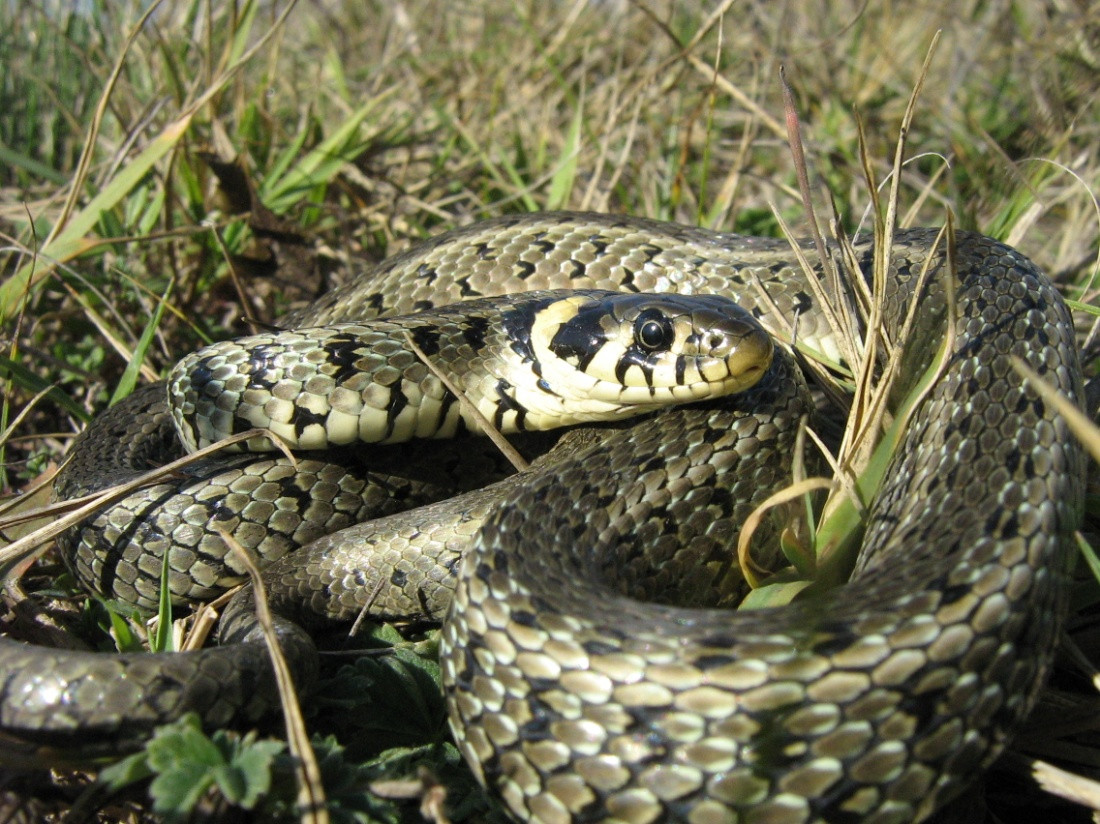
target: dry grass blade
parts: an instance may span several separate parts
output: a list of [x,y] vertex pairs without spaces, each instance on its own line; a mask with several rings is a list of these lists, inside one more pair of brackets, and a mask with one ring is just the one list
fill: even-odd
[[17,414],[10,424],[0,434],[0,448],[4,445],[20,425],[41,401],[46,396],[57,387],[54,383],[43,388],[30,399]]
[[1031,385],[1044,401],[1052,406],[1064,417],[1069,428],[1091,454],[1094,460],[1100,462],[1100,428],[1084,413],[1054,387],[1048,383],[1024,361],[1017,357],[1013,357],[1013,366]]
[[425,365],[459,401],[460,405],[473,418],[506,458],[510,461],[516,470],[522,472],[529,468],[529,464],[486,417],[477,408],[442,370],[434,364],[415,342],[409,333],[405,331],[404,336],[410,348]]
[[1026,779],[1034,780],[1043,790],[1066,800],[1100,812],[1100,782],[1065,770],[1039,759],[1029,758],[1013,753],[1009,753],[1002,757],[1001,764],[1010,768],[1012,772]]
[[319,764],[311,744],[291,672],[279,644],[260,571],[251,555],[227,532],[221,532],[222,537],[230,551],[234,552],[247,571],[255,593],[256,614],[264,635],[276,680],[286,727],[288,747],[296,760],[295,767],[299,792],[298,796],[300,821],[310,824],[328,824],[329,818]]
[[[855,394],[838,455],[838,461],[845,475],[858,476],[868,464],[879,439],[887,409],[887,404],[900,360],[902,340],[895,349],[887,339],[882,319],[886,277],[890,267],[900,185],[900,170],[905,154],[906,141],[919,95],[923,87],[939,37],[938,32],[933,38],[906,107],[895,148],[894,168],[885,216],[881,215],[873,172],[861,132],[860,150],[868,192],[874,205],[874,247],[870,312],[865,321],[865,332],[859,350],[862,356],[854,362],[857,376]],[[877,356],[881,345],[886,345],[890,356],[887,368],[881,377],[876,378]],[[836,509],[844,499],[840,496],[830,496],[823,511],[824,518]],[[914,292],[913,307],[918,303],[920,292],[919,288]],[[858,268],[849,272],[850,277],[858,277]]]
[[295,460],[276,434],[264,429],[253,429],[232,436],[143,474],[131,481],[110,487],[94,494],[22,513],[18,516],[20,520],[48,517],[52,519],[50,524],[26,535],[0,550],[0,577],[27,557],[31,553],[67,529],[78,524],[104,507],[125,497],[138,489],[161,481],[173,475],[176,471],[237,443],[256,438],[264,438],[275,444],[291,461]]
[[153,0],[130,31],[102,91],[81,156],[60,215],[53,225],[43,244],[47,248],[62,233],[77,205],[92,163],[93,152],[97,144],[99,132],[114,90],[120,78],[125,61],[131,50],[137,37],[144,29],[146,24],[162,3],[162,0]]
[[[850,368],[861,360],[858,354],[858,335],[851,326],[842,320],[841,315],[849,316],[846,311],[837,309],[845,302],[846,290],[842,289],[833,295],[829,295],[818,277],[808,257],[796,241],[794,233],[775,207],[771,203],[776,220],[784,235],[790,243],[791,249],[800,266],[807,275],[806,282],[813,294],[815,301],[833,334],[839,348],[843,362]],[[822,245],[818,246],[823,266],[827,269],[833,268],[832,259]],[[839,284],[839,277],[829,278]]]
[[[800,122],[792,91],[786,79],[785,70],[781,65],[779,73],[783,96],[788,143],[797,177],[805,215],[809,225],[822,269],[827,279],[833,286],[832,302],[821,297],[821,305],[826,309],[828,321],[835,334],[844,360],[851,365],[858,362],[858,349],[855,344],[859,336],[858,328],[850,314],[848,297],[849,291],[841,281],[835,262],[826,248],[814,207],[810,188],[809,173],[802,141]],[[809,282],[816,291],[821,287],[813,269],[809,267],[800,249],[792,242],[793,246]]]
[[740,567],[750,587],[757,588],[762,584],[755,572],[761,571],[752,559],[750,553],[751,538],[768,512],[774,508],[788,503],[812,492],[832,489],[834,485],[832,480],[827,478],[807,478],[796,482],[774,493],[757,506],[743,524],[738,540],[737,553]]

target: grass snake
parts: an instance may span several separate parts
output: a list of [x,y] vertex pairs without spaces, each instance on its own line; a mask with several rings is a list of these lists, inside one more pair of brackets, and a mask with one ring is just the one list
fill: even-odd
[[[794,450],[792,428],[811,405],[782,350],[756,387],[726,400],[684,406],[598,435],[523,475],[403,514],[390,514],[389,492],[396,483],[418,505],[443,495],[435,483],[450,471],[439,458],[425,477],[401,476],[404,454],[381,452],[367,472],[348,454],[306,453],[297,476],[281,457],[232,456],[193,469],[183,483],[152,492],[172,513],[105,515],[84,529],[121,546],[114,559],[77,557],[78,575],[137,601],[153,598],[162,562],[136,553],[148,542],[171,554],[173,589],[191,596],[217,584],[212,559],[225,553],[201,525],[228,521],[258,549],[283,556],[266,575],[293,618],[323,590],[329,617],[354,616],[375,579],[392,584],[393,594],[373,593],[386,609],[444,617],[442,662],[452,728],[467,762],[517,818],[543,821],[920,821],[964,789],[1001,751],[1032,706],[1049,663],[1064,610],[1071,539],[1083,506],[1084,457],[1059,415],[1040,400],[1011,365],[1018,356],[1073,401],[1081,396],[1081,378],[1072,323],[1056,289],[1035,265],[1003,243],[959,232],[950,267],[932,229],[897,232],[885,286],[883,328],[894,338],[916,306],[899,397],[929,365],[952,317],[955,341],[938,379],[919,403],[869,513],[852,581],[828,593],[777,609],[731,612],[725,608],[737,520],[790,473],[776,458]],[[787,241],[751,238],[629,217],[553,212],[497,219],[438,236],[394,257],[283,321],[284,329],[364,322],[502,293],[568,288],[726,295],[774,330],[797,317],[797,338],[832,356],[838,355],[813,292]],[[164,718],[198,706],[212,725],[259,713],[265,698],[263,653],[244,608],[231,608],[220,634],[223,646],[196,654],[117,656],[53,652],[5,641],[0,646],[0,734],[18,760],[62,752],[75,741],[101,752],[131,746]],[[105,483],[106,440],[123,440],[124,461],[143,466],[147,441],[172,440],[163,388],[156,388],[101,424],[66,481],[65,496]],[[419,427],[387,396],[380,418],[401,437]],[[513,395],[489,416],[519,426],[532,398]],[[288,549],[368,516],[382,520],[317,542],[291,556]],[[308,660],[309,636],[287,623],[283,645]],[[367,544],[382,546],[376,577],[368,580],[359,553]],[[610,364],[612,375],[646,386],[645,368]],[[457,418],[437,391],[430,414],[455,429]],[[326,430],[322,417],[286,426],[281,434]],[[490,331],[466,327],[465,344],[480,352]],[[871,244],[855,244],[857,266],[870,278]],[[233,368],[231,355],[206,369],[220,383]],[[231,430],[256,421],[232,411],[220,415]],[[584,358],[566,342],[555,351],[574,362]],[[437,556],[425,562],[412,549],[426,542]],[[79,531],[66,541],[78,552],[89,537]],[[131,431],[139,410],[148,439]]]

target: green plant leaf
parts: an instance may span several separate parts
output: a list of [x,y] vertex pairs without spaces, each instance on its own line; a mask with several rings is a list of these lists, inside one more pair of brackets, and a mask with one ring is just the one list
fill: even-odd
[[148,778],[155,774],[148,764],[146,753],[142,751],[128,756],[117,762],[106,767],[99,771],[97,778],[100,783],[104,785],[112,792],[116,792],[129,785]]
[[214,776],[218,788],[227,799],[247,809],[251,809],[271,789],[272,769],[275,758],[283,748],[283,743],[276,741],[259,741],[247,740],[237,749],[230,764],[215,769]]
[[[252,735],[239,740],[232,734],[220,730],[210,737],[203,732],[197,715],[191,713],[174,723],[160,727],[146,747],[146,763],[149,770],[156,775],[150,786],[155,810],[172,818],[187,816],[201,797],[214,786],[229,801],[250,810],[271,788],[272,771],[276,756],[285,748],[283,742],[268,740],[256,741]],[[120,779],[140,772],[140,765],[128,765],[125,769],[118,769]]]

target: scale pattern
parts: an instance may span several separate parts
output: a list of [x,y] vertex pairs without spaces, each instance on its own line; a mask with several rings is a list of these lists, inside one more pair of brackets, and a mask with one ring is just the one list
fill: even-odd
[[[1073,401],[1080,397],[1081,379],[1070,318],[1054,287],[1030,261],[1006,246],[976,235],[957,235],[955,279],[949,278],[930,229],[896,234],[887,286],[885,326],[896,336],[924,269],[931,274],[917,299],[916,336],[906,358],[907,375],[919,375],[953,321],[955,337],[945,370],[920,405],[874,502],[853,581],[832,593],[781,609],[732,614],[718,609],[726,595],[721,567],[700,586],[686,585],[691,607],[643,602],[685,557],[715,564],[714,548],[732,541],[727,470],[765,442],[769,423],[734,405],[674,413],[598,441],[570,461],[531,473],[470,520],[450,509],[447,516],[474,537],[461,571],[444,633],[443,663],[452,727],[468,762],[517,818],[535,821],[920,821],[964,788],[999,753],[1033,703],[1048,665],[1064,608],[1070,539],[1083,507],[1084,456],[1062,420],[1017,376],[1011,358],[1023,359]],[[287,327],[356,321],[505,292],[566,287],[718,294],[732,297],[773,329],[797,315],[799,340],[836,357],[811,291],[787,244],[630,218],[564,213],[505,218],[447,233],[396,257],[286,320]],[[297,566],[288,558],[276,564],[277,575],[299,585],[332,556],[324,554]],[[399,551],[389,574],[394,586],[435,574],[397,569],[405,555]],[[0,708],[1,723],[14,696],[34,695],[8,675]],[[176,658],[181,683],[214,658]],[[158,689],[134,696],[135,707],[176,704]],[[772,398],[779,411],[800,411],[798,392]],[[860,266],[869,273],[871,252],[866,243],[855,248]],[[87,681],[97,664],[84,662],[69,672]],[[392,534],[409,536],[407,522],[386,522]],[[14,654],[7,644],[0,651],[7,673]],[[768,379],[755,394],[777,391]],[[117,716],[121,705],[100,699]],[[789,368],[780,356],[772,372]]]

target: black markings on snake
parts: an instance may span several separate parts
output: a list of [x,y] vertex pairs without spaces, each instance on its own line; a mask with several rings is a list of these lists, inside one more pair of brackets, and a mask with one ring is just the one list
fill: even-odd
[[635,272],[629,269],[623,268],[622,281],[619,286],[619,291],[627,292],[631,292],[636,294],[642,291],[634,281]]
[[609,244],[608,240],[604,237],[595,233],[587,238],[588,243],[592,246],[596,253],[596,257],[601,257],[606,255]]
[[[641,351],[637,346],[629,346],[616,363],[615,374],[617,380],[625,385],[627,371],[633,366],[638,367],[644,376],[648,386],[652,389],[654,373],[656,365],[648,353]],[[677,358],[677,382],[682,384],[682,373],[681,364],[682,358]]]
[[441,562],[448,573],[458,574],[457,573],[461,566],[461,555],[457,554]]
[[428,325],[424,325],[411,328],[407,330],[410,334],[414,342],[423,352],[426,356],[431,357],[437,355],[440,350],[440,330],[434,326]]
[[515,262],[516,275],[522,280],[526,280],[535,274],[536,270],[535,264],[524,260],[519,260]]
[[588,655],[593,657],[619,654],[621,651],[616,645],[592,639],[584,641],[582,645],[584,650]]
[[469,297],[480,296],[480,292],[470,286],[468,277],[456,278],[456,283],[459,287],[461,297]]
[[247,369],[250,376],[250,381],[253,385],[270,387],[274,383],[263,376],[275,369],[278,357],[286,351],[283,347],[272,344],[262,344],[250,349]]
[[575,316],[561,325],[550,341],[549,348],[552,353],[563,360],[575,359],[578,369],[584,371],[606,341],[606,336],[599,322],[604,313],[602,308],[597,304],[590,304],[581,307]]
[[198,360],[190,369],[188,375],[192,391],[197,394],[201,394],[201,390],[213,381],[213,374],[209,367],[211,357],[205,357]]
[[294,426],[296,435],[300,437],[310,425],[317,425],[324,428],[327,416],[325,413],[318,413],[303,406],[295,406],[291,416],[290,421]]
[[440,401],[438,409],[435,430],[439,431],[443,426],[451,409],[458,400],[450,391],[445,391]]
[[385,435],[385,439],[388,439],[393,433],[396,423],[398,417],[408,404],[408,400],[404,393],[398,387],[391,388],[389,404],[387,406],[387,419]]
[[506,338],[511,341],[511,348],[520,357],[524,363],[536,362],[531,342],[531,331],[536,313],[544,304],[532,302],[523,302],[514,308],[503,313],[500,318],[500,323]]
[[517,402],[511,394],[515,387],[503,377],[497,380],[496,389],[498,400],[493,418],[494,425],[498,430],[503,427],[504,416],[509,412],[515,412],[515,428],[523,431],[526,414],[526,408]]
[[536,615],[526,610],[518,609],[511,614],[512,619],[516,624],[527,627],[538,627],[538,620]]
[[793,297],[794,301],[793,306],[793,311],[800,315],[809,312],[813,307],[813,302],[811,297],[805,292],[800,290],[794,293]]
[[249,430],[255,428],[255,424],[248,419],[238,414],[234,414],[232,428],[228,434],[238,434]]
[[434,283],[438,276],[438,272],[435,267],[431,266],[426,263],[421,263],[416,270],[416,277],[422,280],[426,286],[430,286]]
[[298,476],[292,483],[280,485],[280,501],[291,500],[295,502],[296,509],[300,514],[307,512],[315,500],[312,490],[312,480],[303,476]]
[[356,366],[361,356],[361,341],[348,334],[340,334],[327,339],[320,345],[327,354],[327,362],[337,368],[330,376],[339,385],[362,371]]
[[476,353],[484,347],[486,338],[490,327],[490,319],[480,316],[471,316],[462,328],[463,339]]
[[533,240],[531,244],[532,248],[537,251],[540,258],[549,256],[557,249],[557,244],[553,241],[544,239],[546,233],[539,233]]
[[371,294],[364,304],[371,311],[364,313],[369,316],[376,316],[385,310],[385,298],[381,293],[376,292]]
[[[525,722],[520,728],[520,733],[525,740],[536,741],[546,740],[550,738],[549,729],[549,722],[545,712],[537,714],[532,718]],[[541,704],[535,703],[533,707],[541,707]]]

